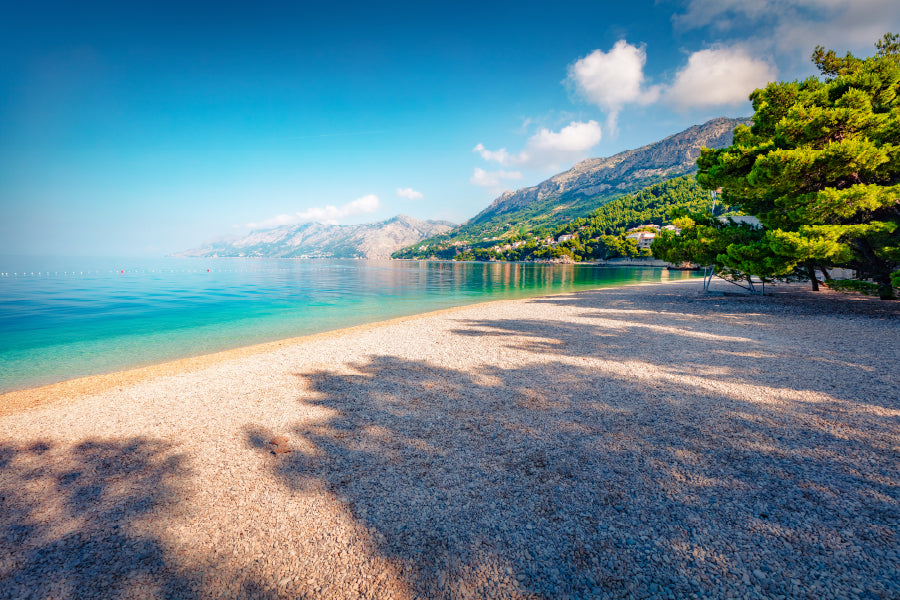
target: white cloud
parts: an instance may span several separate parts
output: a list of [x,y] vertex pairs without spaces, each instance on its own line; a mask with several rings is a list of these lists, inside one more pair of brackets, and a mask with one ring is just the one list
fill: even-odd
[[522,178],[522,173],[515,171],[506,171],[502,170],[494,171],[487,171],[476,167],[470,181],[473,184],[485,187],[495,188],[502,185],[501,181],[512,180],[517,180]]
[[248,223],[245,226],[252,229],[268,229],[285,225],[295,224],[301,220],[295,215],[282,214],[260,222]]
[[608,116],[607,128],[614,130],[618,112],[627,104],[651,104],[659,98],[660,90],[659,86],[646,87],[643,69],[646,62],[646,53],[644,47],[631,45],[623,39],[617,42],[609,52],[596,50],[569,66],[567,81],[574,86],[578,93],[607,112]]
[[280,215],[259,223],[248,223],[247,227],[254,229],[264,229],[310,221],[315,221],[330,224],[337,224],[341,219],[360,214],[372,213],[382,206],[379,199],[375,194],[369,194],[341,206],[327,205],[323,207],[313,207],[302,212],[298,212],[293,215]]
[[570,153],[582,153],[596,145],[602,139],[602,131],[600,126],[594,119],[587,122],[572,122],[557,133],[544,128],[530,138],[527,147],[531,152]]
[[479,143],[472,151],[479,153],[484,160],[496,162],[502,166],[519,166],[542,169],[555,168],[572,163],[587,157],[590,151],[602,138],[602,128],[594,119],[587,122],[572,122],[557,132],[543,128],[529,138],[524,149],[516,154],[510,154],[505,148],[495,151],[489,150]]
[[377,196],[373,194],[369,194],[344,205],[340,207],[336,207],[332,205],[328,205],[324,207],[314,207],[302,212],[297,213],[298,221],[317,221],[329,223],[336,223],[342,219],[359,214],[371,213],[377,210],[381,206],[380,201]]
[[776,11],[790,8],[791,0],[755,0],[751,1],[743,0],[687,0],[685,13],[673,15],[673,21],[677,26],[689,29],[706,26],[712,26],[720,30],[730,29],[740,22],[755,21],[763,17],[774,15]]
[[473,150],[474,152],[478,152],[485,161],[495,161],[502,165],[510,164],[517,161],[518,158],[509,154],[505,148],[495,151],[487,150],[480,142]]
[[755,36],[757,43],[806,61],[815,46],[820,44],[841,54],[848,50],[865,55],[874,53],[874,42],[886,32],[900,30],[900,13],[894,0],[687,0],[684,12],[672,17],[676,26],[686,29],[708,27],[719,32],[735,31],[742,35],[749,31],[765,32]]
[[411,200],[419,200],[425,197],[422,193],[411,188],[397,188],[397,196],[403,198]]
[[[570,66],[567,81],[575,87],[579,94],[607,112],[607,130],[614,135],[619,111],[629,104],[647,105],[665,100],[682,109],[697,107],[724,106],[744,103],[752,90],[765,85],[776,78],[777,72],[770,63],[753,56],[746,46],[712,47],[693,53],[685,66],[680,69],[670,85],[659,84],[647,86],[643,72],[647,57],[644,47],[629,44],[624,40],[620,40],[607,52],[596,50]],[[690,0],[687,14],[676,17],[696,23],[707,16],[701,9],[707,7],[714,12],[719,9],[719,5],[706,0]],[[734,6],[745,15],[757,15],[758,11],[752,2],[721,0],[725,6]],[[792,0],[796,2],[820,2],[829,0]],[[837,3],[844,0],[830,0]]]
[[746,102],[749,94],[753,89],[764,86],[777,78],[776,69],[768,63],[752,56],[742,47],[704,49],[694,53],[689,57],[688,63],[676,74],[675,80],[665,94],[665,98],[680,108],[734,105]]

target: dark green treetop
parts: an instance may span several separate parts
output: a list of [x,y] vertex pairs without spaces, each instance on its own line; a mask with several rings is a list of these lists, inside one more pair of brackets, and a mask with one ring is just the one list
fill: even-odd
[[877,56],[861,59],[848,54],[842,58],[818,46],[812,57],[825,79],[772,83],[751,93],[754,111],[752,127],[738,126],[732,147],[719,150],[704,149],[698,160],[698,182],[710,189],[721,188],[724,201],[760,219],[765,231],[756,241],[730,243],[716,261],[724,268],[737,268],[738,263],[751,274],[771,275],[774,264],[781,263],[777,271],[805,268],[815,283],[814,267],[841,265],[856,269],[860,277],[870,277],[880,286],[882,297],[893,297],[891,274],[900,268],[900,36],[888,33],[877,45]]

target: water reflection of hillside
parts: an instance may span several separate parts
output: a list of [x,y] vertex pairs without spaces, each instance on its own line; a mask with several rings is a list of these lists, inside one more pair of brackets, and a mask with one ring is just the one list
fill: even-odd
[[110,262],[77,264],[69,260],[36,264],[35,275],[3,278],[0,282],[6,302],[0,318],[0,359],[6,368],[0,372],[0,392],[184,358],[244,346],[490,300],[520,298],[618,285],[692,276],[684,272],[667,273],[659,268],[601,267],[592,265],[415,261],[200,259],[168,259],[160,261],[134,261],[120,265]]

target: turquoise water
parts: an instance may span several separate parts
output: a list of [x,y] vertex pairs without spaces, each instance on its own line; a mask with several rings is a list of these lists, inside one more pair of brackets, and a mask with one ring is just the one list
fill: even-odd
[[528,297],[551,293],[692,276],[688,273],[649,268],[493,263],[378,261],[218,259],[171,259],[135,260],[0,258],[0,393],[93,374],[100,374],[248,345],[489,300]]

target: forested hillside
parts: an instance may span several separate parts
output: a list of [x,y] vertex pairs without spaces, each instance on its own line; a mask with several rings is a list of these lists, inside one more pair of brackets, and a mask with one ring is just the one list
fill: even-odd
[[693,175],[673,179],[645,188],[634,194],[623,195],[593,211],[585,218],[577,219],[559,228],[560,234],[572,232],[584,225],[588,227],[583,233],[614,235],[622,233],[628,229],[646,224],[664,225],[669,223],[667,216],[670,210],[675,207],[696,210],[707,210],[712,202],[709,191],[700,187]]
[[[644,225],[669,225],[668,213],[673,209],[683,209],[695,212],[709,211],[711,204],[711,194],[699,185],[692,174],[658,183],[632,194],[623,195],[594,210],[586,217],[574,219],[553,229],[538,227],[511,235],[501,240],[493,240],[472,244],[458,242],[426,243],[404,249],[393,254],[393,258],[433,258],[467,260],[526,260],[569,259],[575,261],[633,256],[650,255],[645,251],[639,251],[635,241],[624,238],[626,230]],[[728,206],[717,205],[716,214],[728,214]],[[573,235],[573,239],[558,241],[560,236]]]

